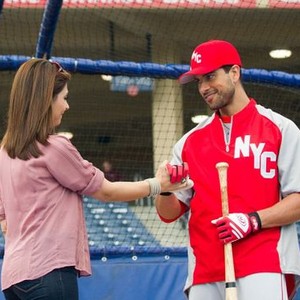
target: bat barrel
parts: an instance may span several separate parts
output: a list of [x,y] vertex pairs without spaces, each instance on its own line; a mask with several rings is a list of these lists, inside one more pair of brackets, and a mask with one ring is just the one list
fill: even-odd
[[229,213],[228,201],[227,188],[227,170],[229,166],[228,163],[224,162],[220,162],[216,164],[216,167],[218,171],[219,180],[220,184],[221,195],[222,205],[222,212],[223,216],[227,216]]

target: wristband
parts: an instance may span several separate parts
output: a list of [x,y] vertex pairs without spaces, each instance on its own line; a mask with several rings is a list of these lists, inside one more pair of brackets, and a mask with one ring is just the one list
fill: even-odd
[[254,232],[259,231],[262,227],[261,220],[258,213],[257,212],[253,212],[248,214],[252,227],[252,231]]
[[172,192],[163,192],[159,194],[162,196],[169,196],[173,194]]
[[157,180],[159,179],[154,178],[150,178],[145,180],[148,182],[150,190],[149,195],[150,196],[154,196],[160,194],[161,190],[161,186],[159,181]]

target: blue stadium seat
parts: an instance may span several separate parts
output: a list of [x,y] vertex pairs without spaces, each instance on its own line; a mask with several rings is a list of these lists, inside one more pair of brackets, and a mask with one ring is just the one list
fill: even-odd
[[0,248],[3,249],[4,247],[4,237],[1,230],[0,231]]
[[84,197],[83,201],[89,242],[90,247],[128,247],[143,246],[147,245],[152,246],[159,246],[159,243],[147,229],[139,219],[132,211],[127,202],[117,202],[107,203],[98,201],[90,197]]

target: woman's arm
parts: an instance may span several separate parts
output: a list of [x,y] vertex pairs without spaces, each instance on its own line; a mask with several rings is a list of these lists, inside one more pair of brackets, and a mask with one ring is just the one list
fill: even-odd
[[132,182],[126,182],[122,181],[116,182],[111,182],[106,179],[105,178],[102,184],[97,191],[90,196],[103,201],[130,201],[134,200],[151,195],[156,195],[161,192],[172,191],[183,189],[190,187],[193,183],[189,180],[184,180],[183,182],[171,183],[170,180],[170,175],[168,171],[166,166],[167,162],[166,161],[159,166],[159,167],[154,178],[147,179],[142,181]]

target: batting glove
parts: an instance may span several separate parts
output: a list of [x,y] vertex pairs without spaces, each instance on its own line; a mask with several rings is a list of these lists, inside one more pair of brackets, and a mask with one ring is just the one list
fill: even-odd
[[[181,186],[176,189],[172,188],[172,191],[180,191],[192,188],[194,184],[194,183],[189,177],[189,170],[188,163],[184,162],[180,165],[172,165],[168,163],[166,165],[170,178],[170,182],[174,184],[176,184],[181,183]],[[171,192],[163,192],[159,195],[165,196],[169,196],[173,193]]]
[[184,162],[180,165],[172,165],[168,163],[166,167],[170,176],[170,179],[171,183],[185,182],[188,178],[189,174],[189,168],[187,163],[185,162]]
[[232,213],[227,216],[218,219],[212,220],[212,223],[217,226],[217,230],[219,235],[219,238],[224,244],[236,241],[245,237],[260,230],[261,228],[261,221],[258,213],[254,212],[249,214],[237,213]]

